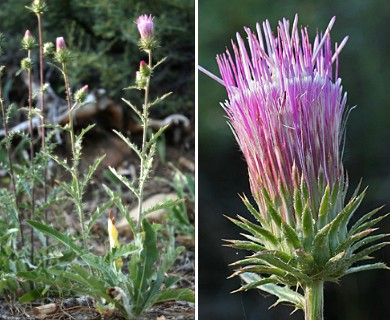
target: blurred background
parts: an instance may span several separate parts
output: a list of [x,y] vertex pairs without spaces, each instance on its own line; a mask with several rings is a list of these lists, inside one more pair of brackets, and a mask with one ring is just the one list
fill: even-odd
[[[315,36],[316,28],[324,31],[334,14],[338,17],[331,33],[333,42],[340,42],[346,34],[351,36],[339,59],[339,75],[343,80],[344,89],[348,92],[348,107],[358,106],[352,112],[348,120],[344,165],[350,177],[350,192],[362,177],[364,186],[369,185],[369,190],[357,216],[385,203],[388,212],[390,201],[390,103],[388,98],[390,73],[390,31],[388,25],[390,14],[390,2],[383,0],[370,1],[352,0],[339,1],[333,0],[312,1],[308,0],[255,0],[239,1],[199,0],[199,64],[219,76],[215,55],[225,51],[237,31],[243,35],[243,26],[254,28],[256,23],[269,19],[274,32],[278,20],[284,17],[293,21],[295,13],[299,13],[299,25],[309,25],[311,37]],[[226,280],[233,270],[227,265],[236,260],[242,253],[222,246],[222,239],[239,238],[239,230],[222,215],[234,216],[239,213],[246,217],[250,216],[237,195],[242,193],[250,195],[246,166],[241,153],[226,123],[226,117],[219,103],[228,98],[223,87],[199,72],[199,198],[199,320],[220,319],[260,319],[265,320],[287,319],[293,308],[286,306],[267,309],[275,302],[274,298],[254,290],[244,293],[232,294],[228,293],[239,287],[239,279]],[[344,277],[339,284],[327,284],[325,288],[325,319],[344,320],[390,319],[390,304],[388,300],[390,289],[390,271],[379,270],[360,273]],[[376,260],[390,264],[390,247],[375,253]],[[390,218],[378,225],[386,232],[390,232]],[[302,312],[298,311],[289,319],[302,319]]]

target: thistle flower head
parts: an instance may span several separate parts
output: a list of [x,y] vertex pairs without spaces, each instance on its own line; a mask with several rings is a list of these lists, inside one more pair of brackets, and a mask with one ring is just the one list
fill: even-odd
[[343,176],[340,147],[343,113],[346,102],[346,95],[342,91],[341,81],[337,73],[337,58],[347,38],[332,52],[329,32],[334,22],[334,18],[323,35],[317,34],[313,47],[310,42],[307,27],[299,30],[297,16],[293,22],[292,30],[288,20],[279,21],[277,36],[273,34],[269,22],[263,23],[264,37],[261,32],[261,26],[257,24],[255,33],[245,27],[248,41],[248,49],[242,37],[237,33],[237,45],[233,43],[233,55],[229,51],[216,57],[230,99],[224,105],[236,137],[247,162],[252,193],[258,202],[262,202],[264,187],[272,198],[281,194],[281,187],[291,191],[300,184],[302,177],[310,192],[314,192],[318,179],[323,177],[326,185],[333,186],[335,182]]
[[147,16],[149,15],[143,14],[145,15],[142,15],[135,21],[137,25],[138,29],[142,39],[152,38],[154,34],[154,24],[152,15]]
[[[283,296],[296,295],[296,299],[289,300],[298,308],[304,307],[298,302],[302,297],[288,287],[307,287],[314,281],[336,281],[343,275],[355,272],[387,267],[382,263],[355,265],[388,243],[371,244],[387,236],[386,234],[367,236],[377,229],[371,228],[384,216],[368,221],[379,209],[366,214],[351,227],[348,223],[364,198],[365,190],[359,194],[357,189],[347,204],[344,203],[348,182],[344,177],[341,148],[344,124],[343,115],[346,107],[346,97],[338,77],[338,57],[348,38],[332,49],[330,34],[335,18],[331,20],[324,33],[317,34],[311,45],[307,28],[299,28],[297,15],[292,25],[285,19],[279,22],[276,36],[272,31],[268,21],[263,23],[263,31],[258,23],[255,33],[246,27],[247,43],[237,33],[237,45],[232,41],[233,51],[216,57],[223,80],[217,79],[223,83],[228,93],[228,100],[222,105],[226,111],[233,131],[247,162],[252,193],[258,206],[258,211],[245,196],[242,200],[256,220],[256,224],[242,217],[228,219],[247,232],[244,236],[246,240],[228,240],[230,247],[252,251],[252,255],[232,265],[240,266],[232,276],[242,275],[246,283],[239,290],[260,287],[264,284],[275,285],[275,292],[284,292]],[[259,273],[262,277],[246,277],[246,272]],[[285,285],[283,290],[275,284]]]
[[151,15],[147,16],[149,15],[144,14],[139,17],[135,22],[137,25],[137,27],[141,37],[140,36],[139,45],[140,49],[144,50],[144,51],[148,52],[152,50],[157,47],[157,42],[154,35],[154,21],[153,23],[154,17]]

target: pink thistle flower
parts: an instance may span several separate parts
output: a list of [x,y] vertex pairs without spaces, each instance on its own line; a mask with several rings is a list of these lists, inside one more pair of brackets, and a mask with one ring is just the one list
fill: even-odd
[[142,15],[135,21],[137,25],[139,32],[141,36],[141,39],[145,39],[152,38],[154,34],[154,24],[152,15],[149,15],[149,16],[145,14],[146,15]]
[[[298,19],[296,15],[291,30],[289,21],[284,19],[278,23],[278,34],[274,36],[268,21],[263,22],[264,37],[262,36],[260,24],[256,25],[256,34],[246,27],[249,49],[237,33],[237,45],[233,42],[233,55],[227,49],[226,54],[218,55],[217,60],[224,84],[227,90],[229,100],[222,104],[227,113],[236,138],[247,162],[252,193],[260,206],[265,205],[263,189],[274,199],[281,197],[282,189],[292,194],[299,185],[301,178],[305,182],[313,199],[323,191],[324,186],[317,186],[318,179],[323,179],[325,184],[332,188],[335,182],[344,179],[340,148],[343,126],[343,114],[346,102],[346,93],[342,93],[342,88],[337,69],[339,53],[347,41],[347,36],[332,53],[330,34],[335,18],[331,20],[324,34],[316,35],[313,46],[310,42],[307,28],[298,29]],[[282,210],[282,216],[286,219],[287,210]]]
[[67,47],[65,41],[63,37],[57,37],[56,40],[56,51],[57,53],[63,50],[67,49]]

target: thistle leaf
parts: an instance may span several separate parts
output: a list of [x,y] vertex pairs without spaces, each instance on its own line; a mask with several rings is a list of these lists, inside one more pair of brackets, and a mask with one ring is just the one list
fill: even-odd
[[370,258],[369,255],[370,254],[374,252],[379,250],[389,244],[390,244],[389,242],[384,242],[376,244],[375,244],[371,246],[360,251],[352,256],[348,261],[350,264],[351,265],[361,260],[365,260]]
[[76,252],[76,253],[81,254],[84,252],[84,249],[76,245],[70,238],[65,235],[60,233],[52,228],[48,226],[32,220],[25,221],[35,229],[56,239],[64,244]]
[[329,209],[329,205],[330,189],[329,185],[327,185],[323,196],[321,200],[319,209],[318,216],[317,228],[320,229],[327,223],[329,222],[328,213]]
[[262,191],[264,198],[265,199],[268,213],[273,221],[275,222],[276,226],[280,228],[282,223],[282,219],[280,214],[279,214],[275,208],[273,203],[267,191],[263,188]]
[[[268,283],[270,284],[264,284],[257,287],[258,289],[269,293],[276,296],[278,298],[277,302],[272,306],[276,306],[277,304],[285,302],[293,304],[296,308],[300,309],[304,309],[304,297],[297,292],[292,290],[285,286],[283,287],[274,284]],[[252,283],[258,281],[262,279],[259,275],[251,273],[245,273],[240,275],[240,277],[244,282],[248,283]]]
[[118,173],[115,168],[111,167],[109,167],[109,169],[115,176],[117,178],[130,190],[132,191],[137,198],[139,198],[139,190],[135,187],[134,183],[124,176]]
[[241,221],[225,216],[227,218],[232,222],[241,228],[249,232],[255,236],[260,240],[265,240],[265,241],[270,243],[274,246],[275,246],[279,243],[278,242],[276,238],[272,233],[265,229],[251,222],[240,216],[237,216]]
[[389,236],[390,234],[378,234],[380,235],[376,235],[368,237],[367,237],[354,244],[351,248],[351,252],[354,252],[361,248],[361,247]]
[[298,249],[302,247],[302,244],[296,232],[291,226],[286,223],[283,223],[282,226],[282,230],[285,237],[286,242],[295,249]]
[[[381,207],[375,209],[367,213],[356,222],[351,228],[349,232],[349,235],[360,232],[361,231],[374,225],[381,220],[389,215],[389,213],[373,220],[369,219],[385,206],[381,206]],[[369,220],[366,224],[365,222],[368,220]],[[371,224],[371,226],[367,225]],[[375,222],[375,223],[372,222],[376,221]]]
[[260,223],[263,228],[269,229],[269,226],[265,219],[264,219],[258,211],[254,208],[245,195],[241,196],[240,197],[242,201],[245,205],[246,207],[255,219]]
[[148,208],[144,211],[143,210],[142,216],[144,216],[150,213],[154,212],[158,210],[170,208],[180,204],[184,202],[186,200],[184,199],[171,199],[160,203],[158,203]]
[[190,302],[194,303],[195,301],[195,296],[193,292],[189,289],[188,288],[184,288],[182,289],[165,289],[160,292],[154,301],[154,303],[162,302],[171,300],[182,301]]
[[122,133],[116,130],[113,130],[134,152],[135,152],[140,159],[143,159],[143,156],[141,152],[137,146],[132,142],[131,142],[129,138],[125,137]]
[[137,115],[141,120],[143,119],[143,115],[141,113],[137,108],[136,106],[135,106],[129,101],[123,98],[122,97],[122,101],[124,101],[127,105],[131,107],[131,108]]
[[271,276],[270,277],[261,279],[262,280],[258,280],[251,282],[247,283],[247,284],[242,286],[238,289],[231,292],[232,293],[240,292],[241,291],[245,291],[256,288],[265,284],[269,284],[271,283],[275,284],[279,281],[275,278]]
[[233,248],[251,251],[255,251],[254,252],[266,250],[267,249],[263,246],[257,243],[251,242],[253,241],[234,240],[223,240],[229,243],[224,246],[228,246]]
[[346,273],[344,274],[349,274],[364,271],[378,269],[385,269],[389,270],[385,263],[375,263],[374,264],[370,264],[354,267],[350,268],[344,272]]
[[309,204],[309,202],[307,202],[303,211],[302,216],[302,222],[303,240],[303,244],[306,251],[310,251],[311,248],[313,243],[314,233],[313,217],[312,214]]
[[325,264],[328,260],[330,258],[330,254],[329,239],[328,237],[329,231],[332,225],[332,223],[333,222],[329,223],[316,233],[315,238],[314,238],[312,247],[311,252],[313,256],[316,263],[321,266]]

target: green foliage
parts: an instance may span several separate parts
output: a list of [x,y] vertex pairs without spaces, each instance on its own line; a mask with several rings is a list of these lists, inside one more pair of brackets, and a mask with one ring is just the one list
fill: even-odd
[[170,222],[170,226],[171,225],[175,226],[176,232],[194,237],[195,235],[195,230],[193,225],[190,220],[189,213],[189,208],[194,207],[195,203],[195,181],[193,175],[189,174],[185,174],[178,170],[179,169],[174,168],[173,176],[171,181],[166,181],[173,189],[176,193],[180,201],[174,205],[168,208],[168,214],[167,218]]
[[[140,118],[144,129],[144,139],[140,148],[120,132],[116,132],[139,157],[141,161],[139,177],[134,183],[111,168],[112,173],[134,193],[139,201],[140,214],[137,221],[133,220],[118,193],[104,186],[109,199],[103,203],[93,212],[87,212],[84,195],[104,157],[97,158],[84,173],[80,170],[82,155],[83,139],[94,126],[87,126],[76,136],[73,125],[73,112],[85,106],[77,96],[72,99],[70,79],[95,84],[91,79],[98,81],[114,96],[118,95],[122,86],[130,74],[134,77],[135,73],[130,67],[138,65],[141,57],[129,62],[128,58],[137,44],[136,28],[130,21],[146,10],[143,2],[131,1],[118,1],[114,7],[110,1],[63,1],[55,0],[48,2],[48,8],[41,3],[34,3],[30,8],[48,29],[43,38],[56,38],[62,30],[67,30],[67,49],[64,56],[55,53],[54,60],[57,64],[50,64],[63,78],[68,109],[69,123],[63,127],[56,125],[44,125],[47,134],[43,136],[43,147],[38,151],[33,149],[36,142],[31,126],[28,134],[7,131],[11,109],[4,104],[3,86],[0,79],[0,97],[5,138],[0,143],[1,169],[10,174],[1,180],[0,197],[0,229],[8,231],[0,235],[0,295],[14,299],[22,294],[19,302],[30,302],[45,296],[86,294],[95,298],[100,312],[115,309],[128,318],[136,318],[155,303],[170,300],[194,301],[194,294],[190,290],[176,287],[179,277],[168,277],[168,272],[184,249],[175,245],[173,228],[168,229],[168,239],[162,234],[160,225],[151,225],[144,217],[147,213],[163,208],[179,206],[183,200],[168,201],[149,208],[142,209],[144,187],[150,177],[158,140],[166,128],[162,128],[147,139],[149,108],[153,105],[162,104],[169,95],[157,89],[149,96],[150,73],[146,78],[144,103],[137,107],[124,99]],[[193,27],[193,2],[163,1],[148,4],[160,14],[159,30],[166,41],[167,30],[173,28],[176,43],[181,45],[185,43],[193,47],[193,37],[187,37],[187,28],[174,29],[180,19]],[[118,234],[110,215],[111,229],[109,227],[110,247],[103,256],[95,254],[90,247],[93,228],[97,220],[113,206],[125,217],[135,239],[127,244],[119,244]],[[79,222],[78,232],[59,228],[55,217],[47,219],[47,209],[54,211],[65,204],[77,213]],[[70,137],[72,152],[70,160],[54,154],[55,144],[52,140],[53,135],[61,130]],[[61,179],[54,188],[48,182],[46,172],[50,159],[63,170],[71,179]],[[149,66],[154,78],[170,87],[170,69],[160,69],[154,74],[155,69],[165,58],[154,65],[149,52]],[[29,60],[28,71],[34,72],[38,53],[34,46],[23,44],[28,50]],[[18,0],[10,6],[6,3],[0,3],[0,17],[9,12],[17,12]],[[28,112],[27,118],[36,117],[42,119],[44,115],[30,104],[28,108],[18,108]],[[182,72],[191,87],[182,97],[193,100],[191,96],[193,72]],[[12,33],[20,27],[5,19],[0,23],[9,27],[7,31]],[[179,15],[174,22],[162,13],[168,8]],[[31,158],[14,156],[29,149]],[[36,201],[35,195],[38,189],[44,201]],[[174,41],[172,47],[161,52],[173,53]],[[9,62],[9,52],[5,51],[4,60]],[[15,46],[12,37],[7,50]],[[174,63],[189,59],[181,56]],[[183,68],[188,68],[192,71],[193,67],[183,64]],[[29,79],[29,94],[33,85]],[[43,92],[44,88],[39,88],[38,93]]]
[[304,183],[295,192],[295,201],[293,216],[302,218],[295,221],[295,229],[281,218],[280,211],[282,199],[277,198],[272,201],[264,190],[269,216],[268,221],[243,196],[243,201],[258,223],[254,223],[238,215],[238,219],[228,218],[234,223],[248,233],[241,234],[248,240],[227,240],[229,247],[249,251],[253,253],[231,265],[238,267],[231,277],[240,276],[245,282],[237,291],[244,291],[255,288],[274,294],[279,298],[278,302],[290,302],[298,309],[303,309],[302,298],[300,294],[291,294],[294,289],[300,287],[304,289],[314,281],[328,281],[337,282],[344,275],[367,270],[388,268],[384,263],[365,263],[369,255],[387,245],[383,240],[388,234],[370,235],[378,229],[371,228],[387,215],[375,219],[369,220],[379,209],[371,211],[355,223],[352,227],[348,227],[350,221],[365,196],[365,190],[359,194],[357,189],[347,204],[343,208],[336,204],[342,203],[345,195],[346,187],[342,181],[338,181],[334,186],[321,187],[323,194],[315,212],[310,205],[310,196]]

